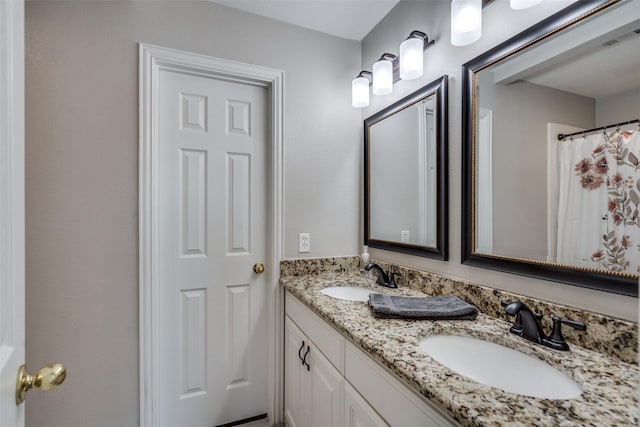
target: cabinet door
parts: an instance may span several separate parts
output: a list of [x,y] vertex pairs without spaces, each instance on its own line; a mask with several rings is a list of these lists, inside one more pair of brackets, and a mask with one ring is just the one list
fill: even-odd
[[344,378],[322,353],[315,347],[311,344],[309,351],[305,359],[309,366],[308,376],[309,384],[308,427],[343,427],[344,382]]
[[388,427],[388,425],[371,407],[349,383],[345,383],[345,396],[344,423],[344,427]]
[[305,416],[306,409],[305,404],[307,394],[308,374],[305,366],[303,368],[301,358],[298,356],[303,354],[309,344],[307,339],[303,334],[287,316],[285,319],[285,393],[284,412],[285,418],[289,427],[306,427]]

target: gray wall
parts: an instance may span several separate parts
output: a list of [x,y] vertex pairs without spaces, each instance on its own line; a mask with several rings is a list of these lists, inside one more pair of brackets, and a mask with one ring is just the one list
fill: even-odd
[[362,111],[363,119],[444,74],[449,75],[449,223],[450,261],[444,262],[371,249],[371,257],[502,289],[545,299],[551,301],[637,321],[638,299],[585,289],[467,266],[460,264],[461,242],[461,65],[547,16],[565,7],[569,2],[562,0],[544,2],[533,8],[522,11],[510,10],[507,0],[498,0],[483,9],[483,36],[478,42],[466,47],[455,47],[450,44],[450,1],[401,1],[374,29],[362,42],[362,59],[363,69],[369,69],[383,52],[397,53],[399,45],[412,30],[426,31],[437,43],[425,52],[425,75],[420,79],[408,82],[404,81],[395,84],[393,94],[385,96],[372,96],[371,106]]
[[26,133],[27,363],[31,370],[55,360],[66,363],[70,375],[58,393],[31,393],[27,407],[27,427],[134,427],[138,421],[138,41],[285,70],[285,256],[297,256],[297,232],[311,232],[313,256],[353,255],[359,252],[359,161],[362,149],[360,112],[351,107],[350,81],[360,71],[360,44],[266,19],[207,2],[79,2],[52,1],[26,3]]
[[611,124],[640,118],[640,88],[637,89],[597,99],[596,104],[596,126],[606,126]]
[[593,127],[595,122],[595,100],[590,98],[522,81],[515,82],[509,85],[493,84],[493,74],[489,71],[479,73],[479,106],[493,111],[492,181],[493,191],[493,254],[547,261],[547,172],[548,168],[547,143],[547,122],[560,123],[588,129]]

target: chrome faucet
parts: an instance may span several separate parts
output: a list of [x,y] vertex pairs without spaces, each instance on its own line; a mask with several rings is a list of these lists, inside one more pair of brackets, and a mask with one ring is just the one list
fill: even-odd
[[371,269],[375,269],[377,273],[377,283],[383,286],[391,288],[396,288],[398,287],[395,281],[395,276],[400,276],[400,273],[396,272],[386,272],[377,264],[373,263],[369,263],[363,268],[367,271],[370,271]]
[[540,322],[543,316],[541,313],[534,313],[525,304],[520,301],[509,302],[501,301],[501,305],[505,308],[505,312],[509,315],[517,317],[510,329],[510,332],[529,340],[557,350],[565,351],[569,350],[569,346],[562,335],[561,326],[565,324],[582,331],[586,330],[586,325],[582,322],[563,319],[556,316],[552,316],[553,328],[550,335],[546,335]]

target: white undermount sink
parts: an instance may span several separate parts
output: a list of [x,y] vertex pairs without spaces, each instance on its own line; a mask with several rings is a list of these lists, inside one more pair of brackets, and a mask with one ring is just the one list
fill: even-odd
[[448,368],[477,382],[509,392],[532,397],[559,400],[578,398],[582,392],[579,386],[565,374],[544,362],[538,359],[495,343],[463,336],[445,335],[436,335],[423,338],[419,341],[420,348],[433,358]]
[[351,286],[334,286],[321,289],[320,292],[331,297],[338,299],[350,301],[360,301],[364,302],[369,300],[369,293],[376,293],[369,288]]

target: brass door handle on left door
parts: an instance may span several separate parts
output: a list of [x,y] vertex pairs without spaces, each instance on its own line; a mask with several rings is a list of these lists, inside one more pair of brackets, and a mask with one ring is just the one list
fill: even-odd
[[24,365],[20,366],[16,383],[16,404],[19,405],[25,400],[27,391],[28,391],[32,388],[36,388],[44,391],[56,388],[63,383],[66,377],[66,368],[61,364],[57,363],[53,364],[47,365],[34,374],[29,374],[26,370]]
[[265,267],[263,263],[257,263],[253,265],[253,270],[256,274],[260,274],[264,272],[265,271]]

